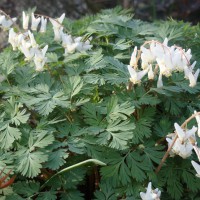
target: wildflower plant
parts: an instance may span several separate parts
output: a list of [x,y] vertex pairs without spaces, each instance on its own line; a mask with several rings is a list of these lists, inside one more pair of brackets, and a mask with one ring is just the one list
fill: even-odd
[[95,16],[88,16],[77,21],[68,20],[63,13],[56,18],[34,13],[22,12],[22,24],[15,20],[1,11],[0,22],[3,31],[7,31],[9,45],[0,54],[0,169],[6,169],[5,174],[13,173],[5,188],[0,190],[0,194],[3,199],[58,199],[69,200],[94,199],[98,200],[137,199],[194,199],[199,196],[200,172],[200,152],[199,135],[200,111],[199,97],[200,85],[198,81],[199,74],[200,30],[199,25],[193,26],[187,23],[170,20],[161,22],[149,23],[134,19],[129,10],[123,10],[118,7],[112,10],[105,10]]

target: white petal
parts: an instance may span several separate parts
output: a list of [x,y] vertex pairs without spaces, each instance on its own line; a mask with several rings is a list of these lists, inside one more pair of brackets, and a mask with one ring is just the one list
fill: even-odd
[[182,141],[184,141],[185,137],[185,133],[181,127],[176,123],[174,123],[174,126],[178,135],[179,139]]
[[200,175],[200,165],[195,162],[196,161],[191,161],[192,164],[196,171],[198,175],[199,177]]
[[163,87],[162,76],[162,74],[160,73],[158,78],[157,87],[158,88]]

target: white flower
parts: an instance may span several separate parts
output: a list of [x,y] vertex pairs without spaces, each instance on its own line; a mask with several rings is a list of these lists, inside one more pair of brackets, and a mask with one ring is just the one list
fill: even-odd
[[146,193],[142,192],[140,192],[140,196],[142,199],[143,200],[160,200],[161,192],[157,187],[155,190],[152,190],[152,183],[150,182],[149,181]]
[[137,68],[137,46],[135,46],[134,50],[131,56],[130,65],[131,66]]
[[154,78],[154,73],[152,68],[152,64],[149,65],[148,78],[149,80],[153,80]]
[[84,51],[86,51],[91,49],[92,47],[92,45],[90,45],[90,40],[91,38],[88,40],[84,42],[80,40],[82,40],[82,37],[78,37],[74,39],[74,41],[76,45],[76,50],[81,51],[79,52]]
[[63,30],[62,23],[65,17],[65,13],[63,13],[60,18],[55,19],[51,18],[49,19],[53,26],[54,34],[54,40],[56,41],[60,41],[61,39],[62,32]]
[[72,44],[73,43],[73,39],[72,36],[64,33],[61,34],[62,40],[62,46],[65,48],[67,48],[67,46]]
[[22,12],[23,18],[23,29],[27,30],[28,29],[29,19],[29,15],[28,14],[26,15],[24,11]]
[[36,18],[35,17],[33,12],[32,15],[31,13],[32,19],[31,30],[36,31],[39,23],[40,23],[41,18],[40,17]]
[[200,150],[197,146],[196,144],[192,146],[194,147],[193,148],[197,156],[199,161],[200,161]]
[[200,177],[200,165],[195,162],[196,161],[191,161],[191,162],[197,173],[196,175],[199,179]]
[[47,60],[47,57],[45,57],[46,51],[47,53],[48,45],[46,45],[42,50],[38,50],[35,54],[34,58],[35,68],[36,66],[36,71],[42,71],[45,64]]
[[15,33],[13,28],[12,27],[9,31],[8,43],[9,42],[12,46],[14,51],[15,49],[16,51],[18,44],[16,40],[17,34]]
[[[70,54],[75,52],[77,45],[76,43],[72,43],[72,44],[67,45],[66,52],[65,53],[70,53]],[[66,55],[68,54],[64,54]]]
[[174,126],[176,130],[176,134],[177,133],[179,138],[181,142],[182,143],[186,141],[186,139],[187,141],[189,137],[193,137],[195,140],[195,132],[197,131],[197,127],[193,126],[192,129],[185,131],[176,123],[174,123]]
[[23,40],[22,41],[20,48],[20,49],[26,58],[24,59],[28,61],[29,61],[34,57],[35,53],[35,49],[29,47],[32,45],[30,43]]
[[40,32],[42,33],[46,32],[47,19],[45,19],[42,15],[41,19],[41,23]]
[[[200,115],[196,115],[195,117],[197,122],[198,128],[198,132],[197,133],[200,138]],[[194,111],[194,115],[195,114],[198,112]]]
[[17,19],[18,18],[14,18],[6,19],[6,16],[2,15],[0,15],[0,24],[4,30],[8,30],[11,26],[12,24],[13,26],[13,24]]
[[131,76],[130,81],[134,83],[132,84],[136,84],[140,83],[142,78],[148,73],[148,69],[140,71],[137,71],[134,69],[129,65],[128,66],[128,70]]
[[188,74],[190,84],[189,85],[190,87],[194,87],[196,85],[198,76],[199,76],[200,69],[196,69],[198,70],[194,73],[196,74],[189,73],[189,76]]
[[157,87],[158,88],[163,87],[162,76],[162,74],[160,73],[158,78]]
[[33,33],[32,34],[29,30],[28,33],[30,40],[31,46],[34,48],[38,48],[38,45],[35,40]]
[[4,15],[0,15],[0,24],[1,26],[2,22],[6,20],[6,17]]
[[19,34],[15,33],[13,28],[12,27],[9,31],[9,36],[8,41],[12,46],[14,51],[18,49],[16,48],[19,48],[23,39],[24,39],[24,35],[21,33]]
[[142,69],[146,69],[148,66],[148,64],[151,64],[155,59],[155,58],[151,50],[152,49],[146,49],[146,48],[142,46],[141,49],[141,53],[142,51],[141,55],[142,65]]
[[180,141],[179,143],[177,142],[181,140],[177,139],[176,145],[180,146],[179,147],[179,151],[178,155],[184,159],[185,159],[191,156],[192,152],[193,146],[190,142],[186,142],[182,144],[181,143]]
[[53,28],[60,29],[58,28],[62,27],[62,23],[65,17],[65,13],[63,13],[60,17],[56,19],[50,18],[49,19],[53,26]]
[[[185,159],[188,157],[190,157],[192,153],[193,146],[189,141],[182,143],[180,139],[178,137],[175,143],[172,148],[172,149],[170,153],[171,156],[178,155]],[[172,146],[171,145],[175,137],[174,135],[172,138],[173,139],[167,138],[166,139],[168,143],[168,146]]]

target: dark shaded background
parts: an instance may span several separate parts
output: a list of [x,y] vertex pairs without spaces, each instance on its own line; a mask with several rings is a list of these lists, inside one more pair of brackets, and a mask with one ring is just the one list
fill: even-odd
[[157,19],[165,19],[168,17],[172,17],[172,18],[191,22],[195,24],[200,21],[200,0],[0,0],[0,8],[12,16],[19,16],[23,10],[27,10],[29,8],[37,7],[37,13],[44,14],[54,17],[58,16],[62,13],[65,12],[68,17],[75,19],[79,18],[87,14],[95,13],[102,9],[108,8],[112,8],[118,5],[120,5],[125,8],[133,8],[135,15],[135,17],[140,19],[145,20],[151,21]]

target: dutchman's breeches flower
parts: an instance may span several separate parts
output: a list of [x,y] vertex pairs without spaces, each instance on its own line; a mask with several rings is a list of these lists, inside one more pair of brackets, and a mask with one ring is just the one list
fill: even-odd
[[31,15],[32,16],[32,20],[31,29],[32,31],[36,31],[41,19],[40,17],[36,18],[35,17],[33,12]]
[[[136,69],[137,67],[137,73],[138,73],[143,70],[149,69],[148,77],[151,79],[157,77],[158,77],[157,87],[163,87],[162,76],[168,77],[171,76],[173,72],[178,72],[176,71],[184,72],[185,74],[185,78],[189,80],[189,85],[190,87],[194,87],[196,85],[198,76],[199,76],[200,69],[199,69],[194,73],[193,69],[196,63],[195,61],[191,66],[190,64],[190,60],[192,56],[191,54],[191,50],[189,49],[186,53],[185,50],[180,47],[175,46],[168,46],[168,39],[166,38],[162,44],[158,41],[153,41],[155,40],[145,42],[140,48],[141,54],[140,56],[136,57],[137,53],[137,47],[135,47],[130,60],[130,65],[134,67]],[[140,58],[141,60],[141,69],[139,69],[138,64],[138,59]],[[152,69],[148,66],[152,64]],[[156,72],[157,67],[155,66],[158,66],[158,70]],[[160,75],[158,76],[154,76],[158,74]],[[154,70],[152,74],[152,72],[153,68]]]
[[150,182],[149,181],[146,193],[142,192],[140,192],[140,196],[142,199],[143,200],[160,200],[161,192],[157,187],[154,191],[152,188],[152,183]]

